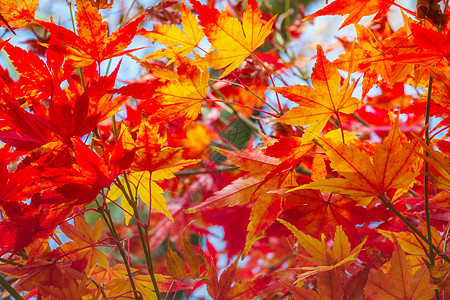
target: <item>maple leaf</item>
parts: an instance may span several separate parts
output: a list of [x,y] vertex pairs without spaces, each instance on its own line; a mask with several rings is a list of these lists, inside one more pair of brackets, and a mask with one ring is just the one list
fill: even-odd
[[17,83],[12,92],[17,98],[26,98],[28,104],[35,104],[48,99],[52,95],[55,88],[57,87],[72,74],[75,69],[67,64],[63,68],[64,57],[55,52],[50,49],[46,52],[47,56],[47,65],[35,54],[29,51],[28,52],[20,48],[7,43],[4,48],[16,70],[21,75]]
[[230,290],[226,293],[226,299],[241,299],[245,300],[245,299],[249,300],[254,299],[271,283],[273,279],[271,275],[261,275],[254,278],[247,279],[245,280],[241,280],[234,284]]
[[249,300],[253,299],[261,293],[261,291],[265,289],[272,279],[272,275],[266,275],[258,276],[255,278],[251,278],[247,280],[241,280],[232,286],[231,286],[236,277],[237,265],[241,256],[238,256],[234,262],[225,270],[224,270],[221,275],[219,280],[216,267],[213,263],[209,264],[205,259],[205,264],[207,267],[208,273],[208,277],[202,280],[207,286],[208,294],[214,299],[230,300],[237,299]]
[[392,57],[391,60],[397,63],[419,63],[425,65],[434,65],[441,61],[448,62],[450,53],[450,45],[449,41],[450,37],[450,30],[446,30],[438,33],[434,28],[428,28],[422,27],[416,24],[410,24],[411,30],[413,38],[414,44],[419,48],[412,51]]
[[[63,223],[66,218],[72,212],[72,208],[60,209],[49,209],[49,205],[43,204],[44,200],[40,194],[34,194],[29,205],[18,202],[14,202],[10,201],[2,203],[2,208],[7,217],[0,220],[0,229],[3,233],[0,237],[0,256],[10,251],[14,254],[18,252],[38,238],[47,238],[53,234],[57,226]],[[59,201],[64,200],[60,198]]]
[[[290,202],[289,208],[285,209],[280,215],[279,218],[284,220],[303,230],[306,233],[318,239],[324,232],[327,236],[332,236],[336,230],[336,226],[340,226],[346,231],[352,245],[355,245],[360,242],[360,237],[355,225],[377,220],[370,212],[360,207],[353,201],[336,194],[323,194],[319,191],[315,190],[298,190],[296,191],[283,193],[282,196]],[[280,225],[276,222],[269,230],[268,236],[275,235]],[[306,183],[304,177],[299,177],[298,182],[299,185]]]
[[[379,229],[375,230],[394,243],[398,243],[402,250],[405,252],[413,255],[426,257],[428,254],[428,249],[425,248],[423,244],[420,243],[416,237],[416,235],[411,232],[395,232]],[[441,237],[439,232],[434,226],[430,226],[431,235],[431,239],[434,245],[440,245]],[[421,218],[419,219],[421,226],[421,232],[426,235],[427,227],[426,222]]]
[[40,294],[51,298],[52,299],[58,299],[75,300],[84,298],[88,297],[94,300],[95,296],[90,290],[87,290],[87,286],[88,278],[82,278],[81,280],[77,280],[68,276],[64,276],[64,284],[58,287],[41,284],[38,285]]
[[303,21],[309,20],[319,16],[332,15],[344,15],[348,14],[348,17],[344,21],[344,22],[339,29],[349,25],[358,23],[362,17],[371,15],[376,13],[375,18],[379,18],[387,14],[391,6],[396,1],[392,0],[384,1],[386,0],[358,0],[354,1],[350,0],[335,0],[330,4],[309,16],[303,19]]
[[[204,201],[200,204],[188,210],[189,214],[195,212],[216,207],[224,207],[226,206],[231,207],[240,204],[246,203],[250,200],[252,195],[261,181],[263,181],[267,173],[263,170],[270,164],[272,168],[276,167],[278,160],[270,157],[265,161],[259,161],[259,164],[254,166],[254,168],[260,167],[263,172],[246,175],[232,182],[231,184]],[[278,180],[274,180],[275,182],[270,182],[266,183],[266,186],[275,188],[273,184]],[[263,190],[263,189],[254,196],[259,197]],[[226,150],[220,150],[221,154],[227,153]],[[244,155],[246,154],[244,150]]]
[[139,30],[138,34],[143,36],[151,40],[171,47],[171,51],[167,51],[166,49],[161,49],[141,59],[141,61],[144,61],[152,59],[169,58],[173,58],[178,55],[183,57],[191,53],[198,45],[205,35],[200,29],[198,22],[194,16],[184,3],[181,3],[181,21],[182,29],[175,25],[159,25],[151,31],[148,31],[144,29]]
[[[441,70],[435,67],[428,67],[427,69],[430,74],[433,78],[434,82],[434,88],[426,92],[428,93],[432,93],[433,97],[433,101],[437,104],[441,106],[445,109],[450,109],[450,86],[449,71],[447,67]],[[443,120],[440,122],[445,125],[448,121],[448,114],[444,113],[442,109],[438,109],[440,115],[441,115]]]
[[168,237],[167,242],[166,263],[169,274],[175,277],[176,278],[185,278],[187,273],[185,265],[182,258],[181,257],[176,251],[172,250],[172,248],[169,243],[170,239]]
[[[299,242],[300,246],[312,257],[303,257],[319,266],[307,267],[300,267],[301,270],[306,270],[307,272],[302,273],[296,280],[302,280],[319,273],[326,272],[342,266],[347,266],[356,260],[365,242],[365,240],[352,250],[348,238],[343,231],[341,226],[336,226],[336,230],[333,243],[333,249],[331,250],[325,242],[325,236],[322,234],[322,242],[304,233],[291,224],[278,218],[278,221],[287,227],[292,232]],[[327,275],[331,275],[328,272]]]
[[[251,199],[257,199],[261,196],[268,196],[266,192],[280,188],[285,184],[292,185],[291,178],[288,178],[288,174],[300,159],[308,153],[314,145],[310,143],[303,144],[300,138],[295,137],[291,137],[282,140],[271,148],[267,148],[265,153],[257,149],[248,149],[237,151],[232,151],[216,148],[214,150],[225,156],[234,164],[240,167],[241,170],[251,172],[236,180],[231,184],[204,201],[200,204],[188,210],[190,213],[210,208],[230,206],[247,203]],[[288,144],[294,147],[289,149]],[[270,197],[275,197],[275,194],[271,194]]]
[[[40,147],[50,142],[51,142],[51,132],[49,129],[51,126],[49,122],[40,116],[31,113],[20,107],[16,101],[8,94],[8,95],[2,99],[6,101],[5,105],[1,105],[3,109],[6,113],[5,118],[9,121],[7,126],[2,128],[0,132],[0,140],[9,145],[14,147],[20,151],[29,151]],[[6,94],[1,95],[6,96]]]
[[13,172],[9,172],[7,167],[8,165],[8,158],[10,154],[8,147],[0,148],[0,206],[7,201],[11,201],[15,202],[24,201],[30,197],[35,192],[39,191],[43,187],[39,187],[36,181],[38,174],[37,170],[32,165],[22,170],[16,170]]
[[[163,195],[164,191],[155,181],[160,181],[174,177],[174,175],[168,177],[164,176],[168,170],[164,170],[163,172],[142,172],[135,172],[130,174],[127,179],[122,178],[118,184],[111,187],[106,197],[112,201],[113,201],[123,194],[122,189],[120,188],[127,187],[127,183],[134,189],[131,191],[132,199],[139,199],[153,210],[159,211],[166,216],[173,222],[174,220],[172,215],[169,211],[166,204],[166,200]],[[125,223],[128,225],[134,212],[133,208],[125,197],[122,197],[121,206],[125,213]],[[174,172],[178,170],[175,168]]]
[[358,24],[355,24],[359,44],[355,45],[353,50],[339,56],[339,58],[332,62],[339,68],[345,70],[349,70],[352,59],[354,66],[354,71],[364,72],[363,85],[363,93],[362,98],[365,97],[374,84],[378,83],[380,76],[386,84],[390,84],[393,76],[393,70],[395,70],[395,66],[390,58],[399,51],[400,46],[404,46],[405,42],[406,29],[403,28],[383,40],[376,36],[372,30]]
[[402,189],[409,186],[418,174],[410,172],[411,168],[417,163],[418,157],[414,152],[418,150],[419,143],[415,141],[405,144],[401,140],[397,117],[388,136],[377,149],[374,154],[373,163],[366,154],[361,152],[356,146],[338,143],[326,138],[321,138],[320,141],[326,150],[326,152],[331,161],[331,167],[345,178],[335,178],[318,181],[301,186],[295,189],[319,189],[325,192],[333,192],[340,193],[351,198],[357,198],[383,196],[391,189]]
[[236,18],[232,17],[229,13],[224,11],[220,12],[213,7],[201,4],[195,0],[190,1],[196,10],[201,24],[208,39],[212,45],[216,50],[207,54],[205,58],[195,60],[200,64],[207,63],[208,67],[216,69],[226,68],[222,74],[221,78],[227,75],[239,66],[249,55],[253,55],[255,50],[263,44],[266,37],[271,33],[271,29],[275,20],[275,16],[264,24],[261,21],[261,13],[255,0],[248,0],[246,10],[243,15],[242,23]]
[[112,6],[114,3],[114,1],[112,0],[88,0],[91,2],[92,6],[97,8],[98,9],[105,9],[112,8]]
[[270,88],[291,100],[301,105],[292,109],[276,120],[289,125],[298,126],[309,125],[303,138],[307,141],[312,139],[314,134],[319,134],[323,129],[331,116],[335,114],[339,121],[339,113],[351,114],[357,109],[359,101],[357,98],[351,97],[351,95],[356,86],[355,82],[351,88],[348,84],[348,79],[342,87],[340,85],[341,78],[336,66],[326,59],[323,49],[318,44],[317,49],[318,57],[311,76],[312,84],[315,89],[308,86],[297,85],[279,88]]
[[102,231],[102,223],[100,217],[92,229],[84,219],[80,217],[76,217],[74,220],[74,226],[67,223],[60,224],[60,227],[63,233],[73,241],[60,245],[60,250],[69,254],[66,256],[70,258],[74,256],[76,260],[86,260],[86,268],[85,268],[87,275],[90,275],[97,263],[104,268],[108,268],[109,264],[108,260],[104,253],[97,248]]
[[[44,296],[47,292],[54,293],[62,293],[70,291],[64,291],[68,286],[77,287],[84,278],[86,278],[84,274],[73,268],[70,264],[53,261],[41,260],[34,262],[30,262],[21,267],[15,266],[11,267],[7,265],[0,265],[1,272],[15,278],[19,278],[11,285],[17,292],[27,291],[31,291],[36,288],[40,290],[43,285]],[[79,288],[71,292],[82,292]],[[72,283],[67,283],[70,281],[75,281]],[[3,293],[0,296],[4,298]],[[70,300],[75,298],[66,298]]]
[[397,242],[395,242],[393,256],[390,262],[390,277],[381,271],[373,269],[370,270],[369,277],[365,289],[366,295],[378,299],[401,299],[422,300],[433,299],[435,294],[433,288],[428,287],[430,279],[430,276],[427,268],[422,265],[413,275],[411,263]]
[[114,179],[128,169],[133,160],[134,154],[134,149],[130,149],[130,147],[122,143],[122,138],[121,136],[112,151],[105,151],[101,158],[78,138],[73,138],[72,141],[75,152],[75,160],[77,164],[75,169],[62,168],[56,169],[49,169],[44,172],[43,177],[54,184],[56,189],[48,192],[48,195],[53,195],[56,197],[64,196],[66,198],[65,205],[86,205],[94,200],[101,190],[105,188],[109,188]]
[[152,69],[153,75],[166,82],[157,88],[151,101],[161,108],[150,117],[150,122],[167,122],[176,119],[185,118],[185,125],[196,119],[201,111],[201,106],[206,99],[206,95],[209,81],[209,73],[204,71],[196,66],[192,65],[187,59],[178,56],[177,60],[178,64],[177,73],[168,70],[156,67]]
[[[77,0],[76,4],[78,9],[76,16],[78,26],[77,35],[73,32],[62,27],[48,22],[36,21],[45,28],[52,34],[55,44],[50,45],[52,49],[63,54],[70,62],[72,66],[79,68],[87,67],[96,61],[99,65],[103,61],[107,59],[125,54],[134,50],[125,51],[125,48],[130,44],[136,33],[138,26],[145,16],[145,14],[114,32],[108,38],[108,29],[107,24],[102,18],[97,9],[92,7],[91,2],[84,0]],[[59,45],[55,42],[59,40]]]
[[[84,91],[73,84],[63,91],[59,88],[54,88],[59,81],[49,79],[48,84],[53,87],[50,91],[43,92],[42,97],[46,97],[50,92],[52,96],[48,105],[39,104],[33,107],[34,113],[29,112],[26,108],[20,107],[18,101],[5,91],[1,95],[5,102],[4,109],[7,113],[5,117],[9,122],[0,132],[0,139],[4,142],[21,150],[27,151],[36,150],[34,154],[39,157],[46,153],[53,151],[62,155],[71,142],[71,138],[84,136],[94,130],[98,123],[116,113],[128,97],[120,96],[112,99],[110,94],[106,93],[114,84],[118,71],[118,67],[110,76],[97,78],[90,77],[90,72],[86,71],[86,81],[90,84]],[[37,86],[45,83],[35,80],[31,86]],[[46,67],[41,60],[36,66]],[[29,72],[31,77],[39,74]],[[52,73],[58,71],[53,69]]]
[[200,162],[198,160],[182,160],[182,148],[165,147],[166,140],[166,136],[161,137],[158,132],[159,128],[156,126],[151,126],[147,119],[142,119],[136,141],[136,156],[130,170],[137,172],[147,171],[151,173],[159,171],[168,178],[172,178],[174,172],[181,170],[183,167]]
[[60,93],[56,93],[49,105],[48,113],[50,121],[52,124],[51,129],[57,134],[58,134],[61,140],[66,143],[70,143],[70,139],[73,137],[81,137],[91,132],[97,124],[98,120],[98,116],[89,114],[89,88],[84,93],[77,97],[68,97],[67,93],[62,92]]
[[321,298],[319,294],[309,289],[304,289],[306,288],[299,287],[285,280],[280,280],[279,283],[288,290],[292,293],[293,299],[298,300],[310,300],[308,299],[315,300],[320,300]]
[[182,239],[182,245],[184,258],[187,263],[189,266],[189,272],[188,277],[191,278],[196,278],[200,277],[200,269],[203,263],[203,256],[198,253],[195,249],[194,247],[186,238],[185,232],[186,228],[183,230]]
[[1,27],[5,26],[9,28],[13,27],[17,29],[23,27],[29,23],[30,21],[34,20],[34,16],[38,6],[38,0],[0,0],[0,17],[1,15],[0,25]]

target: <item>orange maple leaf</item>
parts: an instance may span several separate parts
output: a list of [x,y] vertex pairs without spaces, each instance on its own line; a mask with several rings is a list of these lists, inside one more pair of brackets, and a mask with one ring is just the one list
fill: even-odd
[[424,265],[413,274],[412,265],[408,258],[400,247],[398,242],[395,242],[393,256],[390,262],[390,277],[380,270],[372,269],[371,268],[365,290],[366,295],[376,299],[396,299],[401,300],[405,299],[416,300],[422,300],[433,299],[435,294],[433,288],[429,287],[430,275],[428,269]]
[[[78,281],[83,279],[86,275],[71,267],[70,264],[53,261],[41,260],[36,260],[38,261],[28,263],[22,267],[12,266],[5,264],[0,265],[0,268],[2,273],[12,277],[18,278],[12,286],[17,292],[30,291],[38,287],[45,286],[49,288],[63,290],[68,281]],[[3,292],[1,292],[0,297],[7,297],[8,295]],[[73,298],[64,298],[67,299],[75,299]],[[79,285],[75,284],[74,287]]]
[[325,192],[336,192],[348,197],[363,200],[360,198],[367,197],[372,198],[378,196],[384,196],[387,191],[391,189],[400,189],[396,195],[401,192],[410,185],[418,173],[411,172],[413,166],[417,164],[419,157],[415,152],[420,150],[419,144],[416,140],[406,144],[402,143],[398,126],[398,118],[397,118],[388,136],[374,153],[373,163],[367,155],[363,153],[354,145],[348,145],[325,138],[319,140],[326,150],[326,152],[331,161],[331,167],[344,177],[321,180],[304,185],[294,189],[319,189]]
[[0,27],[6,26],[11,29],[13,27],[17,29],[23,27],[33,20],[36,11],[38,6],[38,0],[0,0]]
[[427,153],[427,155],[419,154],[423,159],[427,162],[436,170],[437,174],[431,173],[426,174],[429,176],[436,187],[445,190],[450,190],[450,163],[449,159],[445,155],[440,152],[435,150],[429,145],[428,145],[423,141],[418,139],[421,144],[423,148]]
[[271,33],[271,29],[275,20],[275,16],[264,24],[261,21],[261,12],[255,0],[249,0],[247,4],[247,8],[243,15],[242,24],[238,19],[231,16],[228,12],[224,11],[220,12],[216,9],[207,5],[203,5],[195,0],[191,1],[196,10],[200,20],[200,24],[204,27],[204,31],[212,45],[216,50],[207,54],[205,58],[196,60],[196,63],[202,64],[206,63],[208,67],[216,69],[226,68],[221,77],[224,77],[235,69],[250,55],[259,47],[264,43],[266,37]]
[[351,114],[357,109],[359,101],[357,98],[351,97],[351,95],[356,86],[356,82],[350,87],[347,79],[342,88],[340,83],[341,78],[336,66],[328,60],[326,58],[322,48],[318,44],[317,49],[318,57],[311,76],[312,84],[315,89],[308,86],[297,85],[279,88],[270,88],[291,100],[301,105],[292,109],[276,120],[289,125],[300,126],[309,125],[304,136],[304,140],[312,140],[314,134],[318,134],[322,131],[330,117],[335,114],[339,121],[339,113]]
[[303,21],[309,20],[319,16],[332,15],[348,15],[344,22],[339,29],[352,24],[358,23],[362,17],[371,15],[377,13],[377,17],[376,15],[375,18],[385,15],[388,11],[391,5],[396,1],[392,0],[384,1],[386,0],[336,0],[322,9],[303,19]]
[[167,122],[176,119],[185,118],[185,125],[197,118],[201,111],[201,107],[206,98],[209,80],[209,73],[204,71],[198,67],[191,64],[188,59],[181,57],[177,57],[177,62],[178,68],[176,73],[156,66],[152,66],[153,75],[158,78],[164,83],[156,89],[153,99],[155,105],[161,107],[158,111],[150,117],[150,122]]
[[394,64],[388,59],[399,51],[400,46],[404,46],[406,29],[403,28],[389,37],[381,41],[372,30],[358,24],[355,24],[359,44],[356,44],[353,53],[349,51],[347,53],[340,55],[338,59],[333,62],[337,67],[344,70],[348,70],[353,56],[354,56],[354,71],[363,72],[364,76],[362,84],[363,86],[363,93],[362,98],[366,98],[365,97],[374,84],[378,83],[380,77],[389,85],[393,76]]
[[107,257],[102,251],[97,248],[102,232],[102,223],[100,217],[97,221],[93,229],[82,217],[76,217],[75,220],[74,226],[67,223],[60,224],[60,227],[63,233],[72,240],[60,246],[60,249],[64,252],[68,254],[68,257],[74,257],[74,260],[85,260],[87,264],[85,269],[87,274],[90,275],[97,263],[104,268],[109,268],[109,263]]

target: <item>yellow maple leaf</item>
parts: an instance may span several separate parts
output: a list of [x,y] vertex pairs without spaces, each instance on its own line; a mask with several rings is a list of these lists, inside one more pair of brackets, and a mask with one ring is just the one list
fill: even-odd
[[356,260],[365,242],[365,240],[352,250],[348,238],[345,234],[341,226],[336,226],[336,230],[333,245],[333,249],[330,249],[325,240],[325,235],[322,235],[322,240],[320,241],[302,232],[298,228],[286,221],[278,218],[278,221],[287,227],[292,232],[299,242],[300,246],[311,256],[302,256],[306,259],[318,265],[311,267],[302,267],[299,269],[306,271],[297,278],[297,281],[303,280],[313,275],[332,270],[341,266],[348,266]]
[[[123,187],[131,186],[132,199],[139,199],[153,210],[160,212],[166,216],[172,221],[174,220],[166,205],[166,200],[163,195],[164,191],[153,179],[153,175],[157,178],[159,174],[151,174],[148,172],[136,172],[128,175],[127,179],[123,178],[120,181],[120,185]],[[125,197],[122,197],[121,206],[125,213],[125,223],[128,225],[134,212],[133,208]],[[112,201],[116,200],[122,194],[122,190],[117,185],[113,185],[110,189],[107,197]]]
[[172,58],[168,63],[172,62],[175,55],[185,56],[191,53],[198,45],[205,35],[199,26],[198,22],[194,16],[184,3],[181,3],[181,24],[183,29],[174,24],[170,25],[159,25],[151,31],[142,29],[137,33],[155,42],[171,47],[172,52],[165,49],[161,49],[141,59],[141,61],[164,58]]
[[[420,242],[415,234],[411,232],[396,232],[388,231],[380,229],[375,230],[394,243],[398,243],[402,250],[405,252],[419,257],[420,256],[426,257],[428,255],[426,246]],[[442,249],[441,238],[442,238],[439,232],[435,227],[431,226],[431,239],[434,245],[441,245],[438,247]],[[427,236],[427,227],[426,223],[423,219],[419,217],[419,220],[421,225],[420,229],[423,234]]]
[[192,3],[197,12],[201,24],[204,28],[205,33],[212,46],[217,49],[207,54],[205,58],[196,60],[196,62],[201,64],[206,63],[208,67],[216,69],[226,68],[221,77],[224,77],[235,69],[250,55],[259,47],[264,43],[266,37],[271,33],[271,29],[275,20],[275,16],[264,24],[261,21],[261,12],[255,0],[249,0],[247,4],[247,8],[243,15],[242,23],[236,18],[231,16],[228,12],[224,11],[220,12],[214,8],[207,5],[201,5],[199,1],[193,0]]

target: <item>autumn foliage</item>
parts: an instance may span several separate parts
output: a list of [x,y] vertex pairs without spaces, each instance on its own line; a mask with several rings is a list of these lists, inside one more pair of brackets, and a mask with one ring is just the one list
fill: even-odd
[[[450,29],[445,12],[449,4],[432,0],[418,0],[415,11],[403,7],[393,0],[334,0],[308,16],[300,4],[278,16],[273,14],[269,3],[217,1],[163,1],[152,7],[101,0],[76,0],[72,16],[73,28],[37,17],[38,0],[1,0],[0,5],[0,25],[3,31],[0,47],[10,60],[10,68],[0,68],[0,298],[23,299],[175,299],[209,296],[214,299],[321,299],[344,300],[369,299],[442,300],[450,290],[450,252],[448,248],[450,217]],[[341,36],[336,43],[298,49],[292,46],[316,20],[327,15],[345,15],[341,28],[354,28],[355,36]],[[141,73],[131,80],[121,80],[118,71],[131,65]],[[111,8],[122,5],[118,23],[105,18]],[[20,32],[33,33],[26,51],[18,36]],[[387,14],[395,9],[400,26],[392,26]],[[222,229],[225,248],[210,240],[219,233]]]

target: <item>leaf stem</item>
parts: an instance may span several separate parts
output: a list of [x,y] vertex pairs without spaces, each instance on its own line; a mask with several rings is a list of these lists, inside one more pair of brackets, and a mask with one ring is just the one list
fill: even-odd
[[[219,105],[230,113],[233,113],[251,130],[253,130],[258,135],[259,131],[255,124],[249,120],[250,119],[244,116],[234,108],[232,104],[226,105],[228,101],[225,100],[226,98],[223,94],[212,85],[210,83],[210,88],[223,100],[226,102],[218,102]],[[255,108],[249,107],[250,109],[255,110]]]
[[342,127],[342,123],[340,118],[339,113],[337,110],[335,114],[338,122],[339,128],[341,132],[342,140],[343,144],[345,144],[345,140],[344,131]]
[[118,139],[118,134],[116,124],[116,119],[114,114],[112,117],[113,127],[112,125],[113,129],[113,133],[115,141],[119,140]]
[[386,198],[382,196],[378,196],[378,197],[388,209],[394,213],[398,218],[418,236],[432,248],[438,255],[442,257],[442,259],[449,263],[450,263],[450,259],[448,256],[441,252],[439,248],[437,247],[426,237],[417,229],[389,202]]
[[[148,226],[144,226],[140,220],[140,217],[138,209],[138,195],[136,192],[136,202],[125,192],[125,187],[124,189],[123,185],[121,189],[124,194],[133,210],[134,215],[134,219],[138,221],[137,224],[139,234],[141,243],[146,261],[148,271],[155,289],[155,293],[158,300],[161,300],[161,294],[160,294],[153,268],[151,251],[150,246],[148,240]],[[125,173],[124,175],[128,190],[132,196],[131,186],[128,179]],[[150,216],[151,211],[149,211]]]
[[72,26],[74,34],[76,32],[75,23],[73,16],[72,3],[70,0],[68,3],[67,1],[67,3],[69,7],[71,18]]
[[[274,87],[276,87],[272,76],[271,73],[265,65],[258,56],[254,53],[252,53],[252,55],[261,65],[266,71],[267,72],[273,86]],[[276,95],[279,111],[282,112],[282,109],[278,94],[276,91]],[[279,113],[278,113],[279,115],[281,114]]]
[[123,261],[127,271],[128,276],[130,280],[130,283],[132,287],[134,295],[136,300],[141,300],[142,298],[138,292],[134,281],[130,266],[128,262],[127,256],[122,246],[121,242],[113,224],[113,220],[112,220],[110,212],[108,208],[104,208],[99,204],[97,200],[96,201],[99,211],[99,212],[103,218],[110,232],[115,240],[115,242]]
[[355,113],[352,113],[351,116],[360,122],[363,126],[367,127],[371,127],[367,122]]
[[246,108],[263,113],[267,114],[275,118],[279,117],[278,116],[273,114],[269,112],[254,108],[250,107],[249,106],[234,102],[226,101],[227,100],[211,99],[206,99],[206,101],[213,102],[220,102],[225,103],[230,105],[234,105]]
[[4,287],[7,292],[16,300],[24,300],[24,298],[7,282],[3,276],[0,276],[0,285]]
[[211,170],[204,169],[202,170],[186,170],[175,173],[173,174],[176,176],[189,176],[203,174],[213,174],[229,172],[235,170],[239,169],[241,167],[235,166],[230,166],[228,167],[223,167]]
[[[429,170],[429,165],[427,161],[425,161],[424,164],[425,177],[424,178],[424,206],[426,219],[427,233],[428,239],[432,240],[430,219],[429,196],[429,178],[428,174]],[[430,119],[431,95],[432,91],[433,77],[430,76],[428,90],[427,101],[426,105],[425,128],[425,142],[428,147],[430,143],[429,131]],[[431,247],[429,249],[429,257],[431,265],[435,265],[435,256],[433,251]],[[426,150],[424,155],[429,156],[428,152]]]
[[[145,259],[146,259],[147,269],[151,278],[155,291],[158,300],[162,299],[160,294],[155,275],[154,274],[154,270],[152,260],[151,248],[150,247],[148,233],[148,226],[140,227],[142,226],[138,225],[138,229],[140,238],[144,253]],[[139,212],[136,204],[133,205],[129,204],[132,206],[134,213],[135,217],[140,221]]]
[[93,284],[98,288],[96,289],[99,289],[104,299],[108,298],[106,294],[102,283],[100,283],[100,284],[95,281],[95,279],[90,276],[89,278]]
[[[145,232],[145,237],[147,245],[148,255],[148,261],[150,262],[148,265],[148,271],[152,280],[158,300],[160,300],[162,299],[159,290],[154,272],[153,264],[152,261],[152,257],[151,248],[149,242],[148,227],[143,228],[145,229],[144,234]],[[146,258],[147,260],[147,256],[146,254]]]
[[[71,7],[72,3],[71,1],[67,2],[67,3],[69,7],[71,19],[73,31],[76,35],[75,19],[74,21],[72,6]],[[85,89],[85,85],[83,73],[81,68],[78,68],[78,70],[80,74],[81,81],[82,83],[83,89]],[[100,72],[100,67],[99,70]]]
[[[444,238],[443,247],[443,252],[447,252],[448,240],[449,235],[450,231],[450,226],[447,225],[447,227],[443,237]],[[444,289],[443,294],[443,295],[442,299],[445,300],[446,298],[446,292]]]
[[244,87],[244,89],[251,93],[260,100],[266,105],[270,108],[275,112],[276,112],[278,116],[281,116],[281,108],[280,111],[279,111],[271,105],[268,102],[258,95],[252,90],[244,83],[243,83],[237,75],[233,72],[231,72],[239,82],[242,87]]

